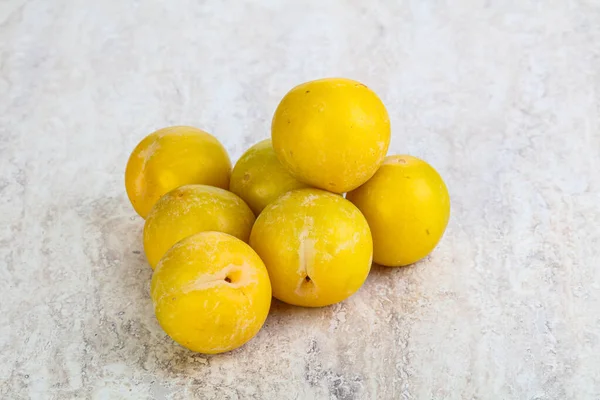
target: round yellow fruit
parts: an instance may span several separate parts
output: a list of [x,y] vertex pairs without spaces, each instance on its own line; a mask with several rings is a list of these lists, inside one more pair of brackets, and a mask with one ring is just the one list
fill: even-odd
[[296,180],[282,165],[277,158],[272,146],[271,140],[267,139],[256,144],[246,151],[234,166],[231,177],[230,190],[246,201],[257,216],[269,204],[283,194],[291,190],[308,187],[308,185]]
[[179,242],[167,252],[155,269],[151,283],[151,294],[157,319],[161,326],[172,339],[190,350],[207,354],[221,353],[232,350],[241,346],[257,334],[266,319],[271,304],[271,287],[267,271],[263,263],[256,253],[245,243],[234,237],[220,232],[201,232]]
[[326,306],[346,299],[358,290],[364,282],[370,270],[372,258],[372,239],[367,222],[358,209],[343,197],[317,189],[301,189],[286,193],[264,209],[255,222],[250,238],[250,244],[263,260],[268,270],[275,298],[290,304],[311,307]]
[[304,83],[292,89],[282,100],[276,110],[272,123],[272,137],[274,150],[282,164],[299,180],[313,186],[337,193],[342,193],[354,189],[364,183],[377,171],[387,152],[390,140],[390,124],[388,114],[384,105],[374,92],[361,83],[349,79],[329,78]]
[[126,168],[125,181],[128,196],[134,208],[139,215],[145,218],[156,201],[163,195],[173,189],[186,184],[203,184],[228,189],[231,169],[231,162],[225,149],[215,137],[199,129],[185,126],[176,126],[159,130],[149,135],[140,142],[131,154]]
[[226,233],[236,237],[241,240],[247,242],[255,219],[254,214],[244,201],[234,194],[219,188],[203,185],[185,185],[169,192],[158,200],[148,215],[144,227],[143,239],[145,252],[150,265],[154,268],[166,251],[179,241],[198,232],[207,231],[217,231]]
[[435,247],[443,235],[449,219],[450,209],[450,198],[445,184],[437,171],[424,161],[408,155],[388,156],[379,170],[369,181],[357,189],[348,193],[346,198],[358,207],[367,219],[373,236],[374,250],[374,262],[387,266],[403,266],[411,264],[428,255]]

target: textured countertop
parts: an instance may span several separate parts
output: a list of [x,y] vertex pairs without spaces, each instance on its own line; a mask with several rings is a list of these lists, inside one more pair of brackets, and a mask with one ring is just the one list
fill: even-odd
[[[0,3],[0,395],[1,399],[341,399],[600,399],[600,2],[592,0],[554,1],[371,1],[94,1],[11,0]],[[279,99],[295,84],[328,75],[358,79],[373,88],[387,104],[393,128],[392,153],[407,153],[427,159],[446,179],[452,198],[452,217],[445,236],[432,256],[410,268],[390,269],[375,266],[363,289],[344,303],[321,309],[299,309],[276,302],[263,330],[246,347],[216,357],[194,354],[173,343],[156,324],[149,295],[150,267],[146,264],[141,241],[142,222],[126,199],[123,174],[129,153],[142,137],[160,127],[177,124],[195,125],[216,135],[226,146],[234,162],[250,144],[269,136],[270,120]]]

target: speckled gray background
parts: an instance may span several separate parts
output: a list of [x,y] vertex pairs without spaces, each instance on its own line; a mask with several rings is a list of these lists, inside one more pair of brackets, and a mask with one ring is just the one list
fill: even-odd
[[[126,1],[8,0],[0,3],[0,390],[1,399],[446,399],[600,399],[600,2],[591,0],[416,1]],[[196,125],[219,136],[235,161],[247,146],[269,135],[270,119],[280,97],[296,83],[325,76],[344,76],[361,80],[379,93],[389,109],[393,128],[392,151],[422,156],[438,169],[449,186],[453,203],[451,222],[439,248],[425,260],[406,270],[375,267],[364,287],[349,300],[330,308],[307,310],[276,303],[264,328],[250,344],[229,354],[209,357],[190,353],[167,338],[154,319],[149,294],[150,269],[145,262],[141,240],[142,223],[127,201],[122,177],[129,152],[144,135],[165,125],[184,124]]]

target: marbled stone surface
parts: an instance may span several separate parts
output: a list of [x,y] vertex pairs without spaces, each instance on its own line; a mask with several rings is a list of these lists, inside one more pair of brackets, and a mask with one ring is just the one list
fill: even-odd
[[[279,1],[127,1],[7,0],[0,3],[0,397],[4,399],[518,399],[600,399],[600,2],[594,0],[432,1],[339,0]],[[452,216],[446,235],[433,255],[409,269],[374,268],[364,287],[348,301],[325,309],[300,309],[276,302],[264,329],[247,346],[223,356],[195,355],[173,343],[158,327],[149,297],[150,268],[146,265],[141,242],[142,220],[136,216],[125,195],[123,173],[129,153],[143,136],[163,126],[183,123],[200,127],[221,138],[235,161],[247,146],[269,135],[270,120],[279,99],[295,84],[328,75],[356,78],[373,88],[388,106],[393,128],[392,153],[409,153],[426,159],[444,176],[452,196]]]

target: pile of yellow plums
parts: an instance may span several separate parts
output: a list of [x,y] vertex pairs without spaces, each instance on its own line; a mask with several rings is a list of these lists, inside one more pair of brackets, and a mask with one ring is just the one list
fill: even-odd
[[337,78],[316,80],[299,85],[286,94],[275,111],[271,129],[271,139],[259,142],[246,151],[233,168],[226,150],[215,137],[197,128],[182,126],[161,129],[144,138],[134,150],[128,162],[125,176],[127,193],[137,213],[144,218],[143,245],[149,263],[154,269],[150,292],[158,322],[173,340],[194,351],[211,354],[225,352],[241,346],[257,334],[267,318],[272,296],[289,304],[308,307],[327,306],[344,300],[357,291],[365,281],[373,263],[391,267],[406,266],[428,255],[442,237],[449,218],[450,202],[447,188],[439,174],[426,162],[408,155],[386,155],[390,141],[390,122],[386,108],[374,92],[359,82]]

